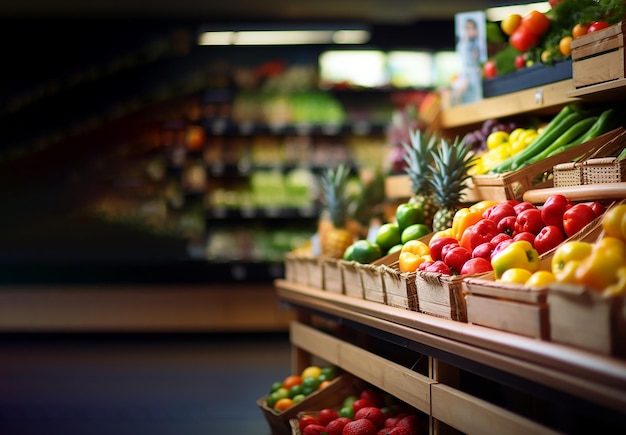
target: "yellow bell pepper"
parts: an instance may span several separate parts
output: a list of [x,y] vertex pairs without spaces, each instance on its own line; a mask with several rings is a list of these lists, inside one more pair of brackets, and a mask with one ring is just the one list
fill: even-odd
[[577,269],[575,275],[577,282],[585,286],[598,291],[602,291],[607,287],[614,284],[618,281],[617,271],[623,267],[626,267],[626,243],[615,237],[605,237],[593,244],[592,254],[585,258]]
[[487,200],[483,200],[478,202],[477,202],[469,206],[469,209],[472,210],[480,211],[482,216],[483,212],[487,209],[491,207],[500,203],[499,201]]
[[496,254],[491,260],[494,273],[496,279],[500,279],[503,273],[508,269],[517,268],[525,269],[531,272],[536,272],[539,268],[539,255],[537,251],[530,242],[524,240],[520,240],[512,243]]
[[603,292],[603,295],[607,297],[618,296],[622,296],[626,294],[626,267],[622,267],[616,272],[617,281],[613,284],[606,287]]
[[579,263],[591,254],[593,244],[582,241],[570,241],[561,245],[554,251],[551,263],[551,269],[556,278],[560,282],[575,283],[575,278],[574,273]]
[[465,229],[479,221],[482,217],[482,212],[478,209],[462,208],[457,211],[454,216],[453,221],[452,228],[453,236],[458,240],[460,240]]

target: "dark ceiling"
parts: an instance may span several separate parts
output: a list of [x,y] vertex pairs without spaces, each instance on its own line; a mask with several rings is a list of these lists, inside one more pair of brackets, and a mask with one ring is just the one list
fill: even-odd
[[347,0],[273,0],[269,1],[249,0],[125,0],[121,1],[101,0],[3,0],[0,4],[0,16],[27,17],[115,17],[130,17],[219,20],[226,19],[333,20],[348,20],[375,23],[404,23],[413,21],[450,19],[457,12],[476,10],[483,10],[489,7],[514,3],[510,1],[484,0]]

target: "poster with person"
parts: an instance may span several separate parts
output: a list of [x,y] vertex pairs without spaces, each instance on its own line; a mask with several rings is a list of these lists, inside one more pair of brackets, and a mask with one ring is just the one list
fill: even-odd
[[483,11],[462,12],[455,15],[456,50],[459,60],[459,71],[452,84],[451,95],[453,105],[464,104],[482,99],[482,80],[481,69],[482,65],[487,59],[486,22],[486,17]]

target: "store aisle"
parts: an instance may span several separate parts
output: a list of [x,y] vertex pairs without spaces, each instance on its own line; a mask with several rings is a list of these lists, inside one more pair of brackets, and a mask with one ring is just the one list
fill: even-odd
[[259,334],[229,335],[152,335],[6,336],[0,337],[0,433],[7,435],[27,434],[102,435],[171,435],[269,434],[269,428],[256,402],[276,379],[281,379],[290,369],[290,354],[287,334]]

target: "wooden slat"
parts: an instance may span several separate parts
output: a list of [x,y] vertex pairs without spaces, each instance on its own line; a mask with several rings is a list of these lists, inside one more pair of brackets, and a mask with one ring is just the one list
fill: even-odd
[[322,358],[365,381],[382,389],[426,413],[430,413],[430,385],[434,382],[427,377],[398,364],[394,363],[363,349],[308,326],[294,321],[290,326],[292,344]]
[[558,433],[546,427],[480,399],[462,392],[451,387],[441,384],[433,384],[431,389],[432,407],[432,417],[445,423],[470,435],[474,434],[483,435],[498,435],[555,434]]
[[367,301],[321,291],[278,280],[276,284],[279,297],[297,306],[308,307],[345,318],[452,354],[459,355],[485,365],[493,367],[605,406],[623,411],[626,407],[626,361],[595,354],[571,347],[525,337],[475,325],[461,323]]

